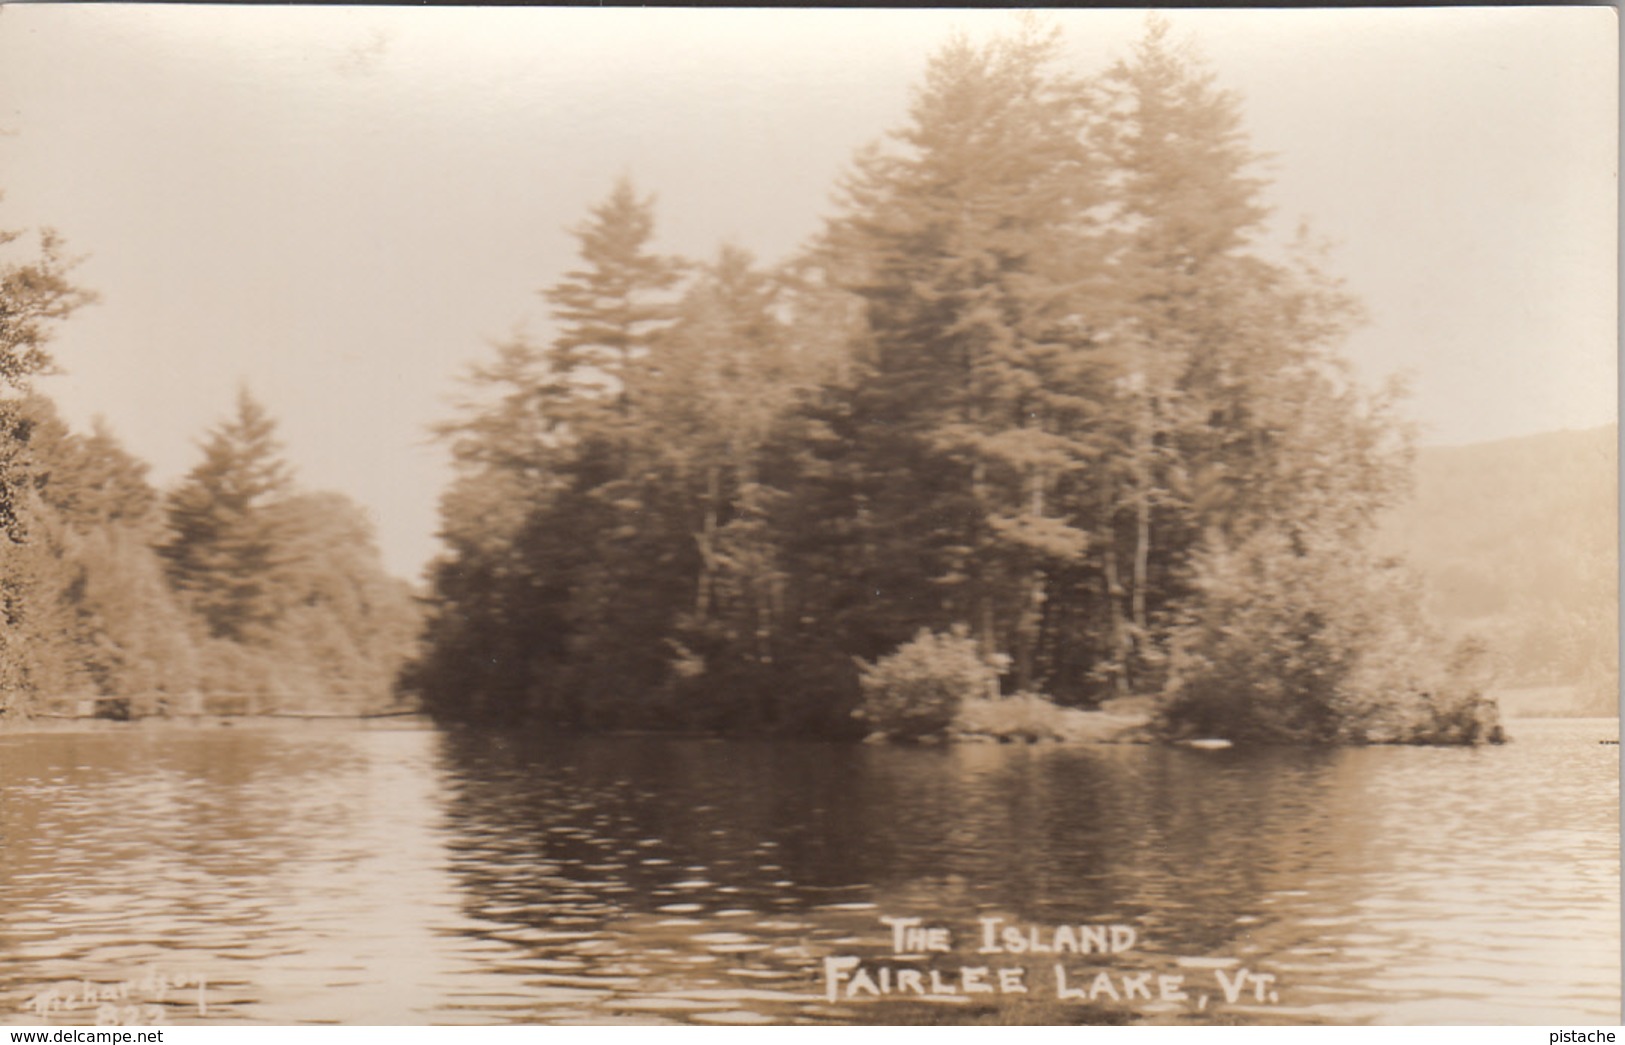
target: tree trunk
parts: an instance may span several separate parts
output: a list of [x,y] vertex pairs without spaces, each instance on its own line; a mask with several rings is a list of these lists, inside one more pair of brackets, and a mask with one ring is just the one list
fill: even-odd
[[[1026,595],[1017,628],[1016,659],[1016,681],[1018,691],[1025,692],[1033,690],[1039,633],[1046,597],[1046,578],[1042,567],[1035,562],[1029,571],[1026,580]],[[1043,519],[1046,507],[1044,484],[1041,470],[1035,466],[1029,473],[1029,511],[1034,519]]]
[[1137,654],[1146,637],[1146,592],[1150,538],[1151,481],[1149,430],[1153,422],[1148,401],[1141,412],[1140,421],[1135,432],[1136,538],[1132,563],[1131,618],[1133,625],[1133,640]]
[[1129,638],[1127,634],[1121,602],[1124,594],[1119,575],[1116,546],[1114,493],[1113,484],[1108,483],[1102,485],[1102,504],[1104,524],[1103,559],[1104,575],[1109,616],[1112,653],[1111,666],[1113,688],[1120,697],[1128,694],[1127,666]]
[[[972,574],[975,578],[974,610],[976,622],[976,633],[978,648],[984,659],[991,659],[998,651],[995,624],[995,611],[988,576],[989,568],[985,562],[978,562],[972,568]],[[973,496],[982,513],[986,513],[987,497],[984,461],[979,456],[972,467],[972,486]]]
[[717,467],[712,465],[707,468],[706,481],[706,499],[701,532],[695,536],[701,561],[701,568],[696,587],[695,616],[698,622],[703,624],[708,618],[715,581],[716,565],[716,537],[718,525],[718,503],[720,482]]

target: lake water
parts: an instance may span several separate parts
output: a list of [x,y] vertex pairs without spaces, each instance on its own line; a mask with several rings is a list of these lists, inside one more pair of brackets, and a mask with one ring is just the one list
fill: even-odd
[[[554,740],[405,728],[199,726],[0,736],[0,1022],[88,1024],[112,1016],[180,1023],[963,1022],[1618,1023],[1620,1015],[1619,769],[1615,720],[1513,722],[1515,742],[1499,749],[1199,750],[1141,747],[965,746],[943,749],[630,737]],[[900,969],[936,970],[943,995],[855,993],[847,970],[830,1002],[826,958],[857,957],[864,977],[897,989]],[[946,928],[949,952],[897,958],[883,915]],[[982,953],[982,918],[1001,918],[1060,954]],[[1133,927],[1133,947],[1111,954],[1073,954],[1066,944],[1110,924]],[[1008,967],[1009,993],[963,992],[967,986],[996,986]],[[1086,996],[1057,998],[1057,963],[1068,987]]]

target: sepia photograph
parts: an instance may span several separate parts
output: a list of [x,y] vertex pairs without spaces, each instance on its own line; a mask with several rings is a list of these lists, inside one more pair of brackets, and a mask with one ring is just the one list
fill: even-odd
[[1609,1026],[1622,1020],[1618,626],[1618,17],[1613,7],[983,10],[584,8],[12,3],[0,5],[0,1024],[15,1027],[1048,1025]]

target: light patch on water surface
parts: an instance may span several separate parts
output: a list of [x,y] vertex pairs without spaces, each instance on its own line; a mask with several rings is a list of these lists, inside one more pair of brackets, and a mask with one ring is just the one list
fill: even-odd
[[775,1023],[775,1017],[744,1010],[735,1010],[723,1012],[695,1013],[691,1018],[697,1022],[712,1023],[727,1025],[763,1025]]

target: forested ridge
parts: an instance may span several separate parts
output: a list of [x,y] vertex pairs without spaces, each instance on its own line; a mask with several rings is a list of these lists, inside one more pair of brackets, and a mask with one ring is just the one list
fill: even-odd
[[55,325],[95,299],[72,281],[73,262],[48,233],[30,258],[19,233],[7,233],[3,244],[22,257],[0,263],[0,714],[11,720],[41,714],[117,717],[165,714],[365,711],[394,705],[394,678],[417,637],[420,613],[407,584],[386,575],[362,510],[340,494],[300,491],[276,441],[274,421],[245,389],[232,414],[204,436],[197,465],[167,492],[151,485],[147,469],[99,422],[89,434],[72,432],[31,379],[54,369],[49,342]]
[[1384,521],[1378,546],[1406,555],[1424,579],[1426,609],[1449,635],[1479,635],[1490,653],[1497,690],[1518,689],[1518,710],[1528,714],[1577,713],[1612,715],[1618,712],[1618,425],[1612,424],[1593,429],[1555,432],[1463,446],[1423,448],[1417,456],[1415,495]]
[[434,564],[426,645],[402,683],[445,719],[530,720],[563,729],[652,728],[833,735],[930,733],[947,718],[917,711],[1002,694],[1084,708],[1127,695],[1155,695],[1166,734],[1316,742],[1478,740],[1494,732],[1474,646],[1444,650],[1422,616],[1415,581],[1371,544],[1378,516],[1404,496],[1413,452],[1392,388],[1370,391],[1355,381],[1339,347],[1360,309],[1321,268],[1306,236],[1289,252],[1266,237],[1266,187],[1242,128],[1241,106],[1155,18],[1133,53],[1088,76],[1064,66],[1060,39],[1036,22],[989,44],[957,39],[932,57],[903,126],[853,159],[826,227],[789,262],[768,268],[732,245],[699,262],[659,251],[655,201],[624,178],[575,230],[579,264],[542,291],[555,323],[551,340],[514,337],[472,373],[465,406],[441,429],[458,471],[442,505],[444,552]]

